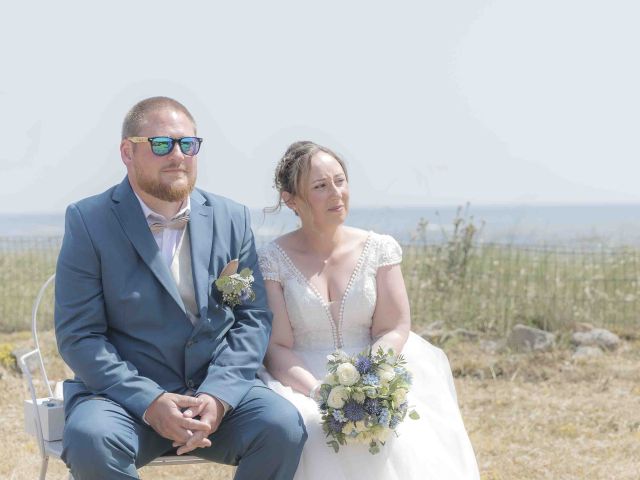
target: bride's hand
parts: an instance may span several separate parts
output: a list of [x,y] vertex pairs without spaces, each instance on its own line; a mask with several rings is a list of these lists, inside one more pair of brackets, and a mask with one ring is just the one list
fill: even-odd
[[323,382],[319,381],[311,388],[308,396],[313,400],[315,401],[319,401],[320,399],[320,395],[319,397],[320,392],[320,388]]

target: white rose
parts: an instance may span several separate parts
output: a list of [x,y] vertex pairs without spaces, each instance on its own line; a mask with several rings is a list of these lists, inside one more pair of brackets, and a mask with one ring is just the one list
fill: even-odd
[[346,388],[340,385],[333,387],[327,399],[327,404],[329,407],[338,409],[344,406],[345,402],[348,398],[348,392]]
[[344,440],[347,445],[357,444],[358,442],[358,441],[357,437],[352,437],[348,435],[345,435]]
[[371,435],[367,432],[362,432],[358,434],[357,439],[358,443],[362,444],[363,445],[369,445],[369,444],[371,440]]
[[338,384],[338,380],[335,374],[329,373],[324,377],[322,383],[327,384],[333,386]]
[[376,432],[375,438],[379,441],[382,442],[388,441],[387,440],[391,431],[391,429],[385,428],[384,428]]
[[403,388],[398,388],[400,389],[395,390],[393,394],[392,395],[393,401],[398,405],[399,405],[405,402],[407,394],[407,390]]
[[343,426],[342,431],[342,433],[348,436],[349,436],[356,430],[354,422],[348,422]]
[[384,363],[379,365],[376,372],[382,383],[387,383],[392,381],[395,377],[395,372],[392,366],[388,364]]
[[350,363],[343,363],[337,367],[336,374],[341,385],[348,386],[354,385],[360,379],[360,375],[358,371],[354,365]]
[[355,422],[355,428],[359,433],[364,432],[367,430],[366,424],[365,424],[364,420],[360,420],[360,421]]
[[364,403],[366,397],[364,392],[360,391],[356,391],[351,393],[353,394],[351,395],[353,400],[359,403]]
[[336,350],[333,354],[333,360],[341,362],[348,361],[349,359],[348,355],[343,351],[339,350]]

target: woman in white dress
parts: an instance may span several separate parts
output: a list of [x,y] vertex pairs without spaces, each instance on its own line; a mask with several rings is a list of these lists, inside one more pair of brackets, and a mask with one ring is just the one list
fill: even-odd
[[[296,142],[290,146],[276,169],[275,184],[281,200],[299,216],[302,227],[280,237],[260,250],[260,266],[265,282],[269,304],[274,314],[273,329],[261,377],[268,386],[292,402],[301,412],[309,435],[295,480],[410,479],[466,480],[479,478],[475,457],[459,411],[450,366],[444,353],[410,331],[409,303],[400,267],[402,251],[393,237],[344,226],[349,207],[348,173],[342,160],[329,149],[310,142]],[[403,353],[413,377],[413,384],[408,397],[409,403],[421,415],[419,420],[405,419],[377,455],[370,454],[366,445],[343,445],[337,453],[331,448],[321,426],[319,409],[313,398],[326,371],[327,354],[339,349],[355,355],[369,346],[390,348]]]

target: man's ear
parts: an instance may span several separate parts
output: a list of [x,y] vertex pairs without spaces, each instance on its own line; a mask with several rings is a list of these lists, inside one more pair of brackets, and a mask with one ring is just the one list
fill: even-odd
[[124,139],[121,141],[120,148],[121,158],[124,164],[127,166],[131,165],[133,161],[133,143]]

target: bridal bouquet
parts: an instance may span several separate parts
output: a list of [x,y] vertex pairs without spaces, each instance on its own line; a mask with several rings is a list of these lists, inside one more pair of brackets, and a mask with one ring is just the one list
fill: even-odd
[[[332,439],[326,443],[338,453],[340,445],[356,443],[368,445],[370,454],[379,453],[380,447],[407,415],[408,410],[407,394],[411,385],[411,374],[405,367],[405,361],[402,355],[396,355],[392,349],[385,352],[381,347],[374,355],[370,349],[355,356],[349,356],[340,350],[328,356],[328,373],[320,385],[317,398],[322,416],[322,425],[327,437]],[[419,419],[418,413],[413,409],[408,415],[413,419]]]

